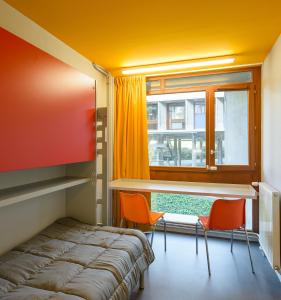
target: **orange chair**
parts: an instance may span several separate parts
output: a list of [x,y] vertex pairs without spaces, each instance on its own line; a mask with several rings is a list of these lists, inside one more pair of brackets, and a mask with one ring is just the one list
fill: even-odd
[[124,193],[120,192],[121,214],[121,218],[120,227],[122,227],[124,220],[132,222],[135,224],[142,224],[154,226],[153,227],[150,245],[151,244],[152,247],[154,235],[156,225],[159,221],[163,222],[164,226],[164,248],[166,252],[166,223],[164,217],[164,213],[160,212],[154,212],[150,211],[146,198],[141,194],[133,193],[135,194]]
[[210,230],[231,230],[231,253],[233,250],[233,230],[242,229],[245,231],[246,239],[252,271],[253,274],[254,271],[248,235],[245,225],[245,199],[231,200],[225,200],[217,199],[213,204],[209,216],[198,216],[198,223],[196,223],[196,254],[198,254],[198,225],[201,225],[204,231],[207,258],[209,277],[211,274],[209,256],[207,236],[207,232]]

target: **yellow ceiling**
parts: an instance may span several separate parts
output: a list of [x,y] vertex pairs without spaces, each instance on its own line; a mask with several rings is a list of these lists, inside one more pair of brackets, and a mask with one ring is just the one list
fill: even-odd
[[235,65],[248,64],[253,64],[262,62],[281,31],[281,0],[273,0],[169,0],[63,0],[4,0],[9,4],[91,60],[110,70],[125,67],[211,57],[235,55],[236,59]]

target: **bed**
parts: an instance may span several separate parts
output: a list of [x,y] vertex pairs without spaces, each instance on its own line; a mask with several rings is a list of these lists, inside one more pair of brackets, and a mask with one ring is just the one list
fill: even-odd
[[25,300],[30,299],[43,300],[83,300],[129,299],[130,295],[139,287],[143,277],[143,273],[154,260],[154,254],[144,234],[138,230],[93,226],[82,223],[70,218],[65,218],[57,221],[48,227],[33,238],[0,257],[0,300]]

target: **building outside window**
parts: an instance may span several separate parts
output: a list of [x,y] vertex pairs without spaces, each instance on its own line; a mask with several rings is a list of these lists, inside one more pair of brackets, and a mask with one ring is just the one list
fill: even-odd
[[167,129],[176,130],[185,129],[185,103],[179,102],[175,103],[171,103],[167,105],[168,115],[168,120]]
[[[147,108],[149,135],[149,151],[150,165],[155,166],[205,166],[206,150],[206,137],[205,122],[206,118],[205,107],[205,92],[192,92],[190,93],[182,93],[148,96]],[[157,107],[158,114],[154,113],[153,107]]]
[[197,129],[201,129],[205,128],[205,123],[206,117],[205,112],[206,114],[205,106],[205,102],[203,101],[204,102],[199,101],[195,101],[194,104],[194,128]]
[[158,115],[158,103],[148,103],[147,108],[147,115],[148,125],[148,129],[158,129],[158,123],[157,125]]

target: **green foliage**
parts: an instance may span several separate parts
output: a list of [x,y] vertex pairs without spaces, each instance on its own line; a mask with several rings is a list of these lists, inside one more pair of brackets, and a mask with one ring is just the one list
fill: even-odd
[[208,197],[196,196],[180,194],[153,193],[151,195],[151,206],[152,210],[156,211],[160,211],[170,213],[182,214],[189,215],[208,215],[212,204],[215,198]]

